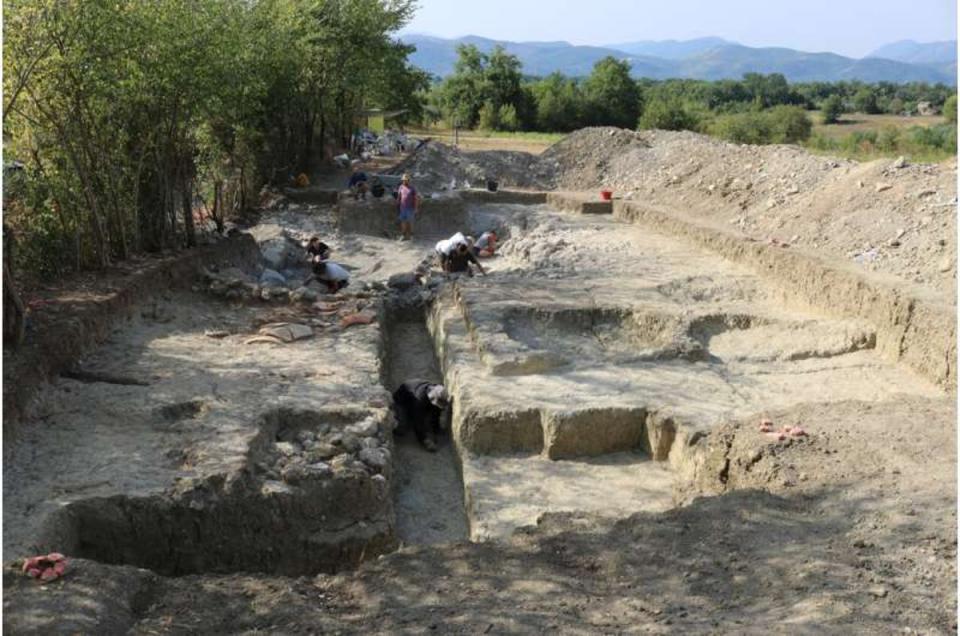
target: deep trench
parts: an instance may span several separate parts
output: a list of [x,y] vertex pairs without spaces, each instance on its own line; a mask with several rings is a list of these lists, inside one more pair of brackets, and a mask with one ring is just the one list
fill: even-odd
[[[412,431],[395,438],[395,502],[397,539],[404,544],[423,545],[468,540],[468,526],[464,503],[464,490],[458,460],[450,432],[450,424],[448,416],[445,423],[445,433],[438,438],[438,450],[432,454],[421,447]],[[385,327],[384,382],[391,392],[404,381],[415,378],[441,383],[443,379],[432,339],[427,329],[423,308],[388,311]]]

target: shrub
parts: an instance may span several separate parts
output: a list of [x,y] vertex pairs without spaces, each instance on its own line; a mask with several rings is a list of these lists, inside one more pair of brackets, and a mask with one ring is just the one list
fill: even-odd
[[828,124],[836,123],[839,119],[840,115],[844,112],[843,102],[840,96],[836,94],[832,94],[821,104],[823,123]]
[[499,130],[514,131],[519,130],[520,126],[516,108],[513,104],[505,104],[499,109],[498,116]]
[[957,123],[958,112],[957,95],[952,95],[945,100],[943,107],[943,113],[948,123],[956,125]]
[[736,143],[762,144],[779,143],[797,143],[805,140],[811,135],[812,123],[802,108],[795,106],[778,106],[765,111],[753,111],[722,116],[717,118],[711,127],[711,133]]
[[492,102],[488,100],[481,107],[479,111],[479,127],[484,130],[497,130],[499,126],[499,114],[498,109],[494,106]]
[[700,127],[700,118],[695,112],[676,99],[669,100],[657,99],[648,104],[638,122],[638,129],[685,130],[697,131]]

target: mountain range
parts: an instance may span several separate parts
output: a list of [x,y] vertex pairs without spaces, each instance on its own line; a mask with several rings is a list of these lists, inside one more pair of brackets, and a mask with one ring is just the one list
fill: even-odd
[[594,63],[607,56],[629,61],[634,76],[654,79],[687,78],[711,80],[739,79],[747,72],[782,73],[790,82],[851,80],[904,82],[919,81],[957,85],[956,41],[923,44],[907,40],[883,46],[860,60],[828,52],[812,53],[786,48],[754,48],[714,37],[682,41],[641,41],[602,46],[573,45],[566,42],[517,42],[496,40],[475,36],[448,39],[425,35],[410,34],[400,37],[404,43],[416,46],[416,51],[409,57],[413,64],[439,77],[451,74],[457,57],[456,47],[461,44],[473,44],[483,52],[490,52],[498,44],[520,59],[525,75],[543,76],[556,71],[575,77],[589,76]]

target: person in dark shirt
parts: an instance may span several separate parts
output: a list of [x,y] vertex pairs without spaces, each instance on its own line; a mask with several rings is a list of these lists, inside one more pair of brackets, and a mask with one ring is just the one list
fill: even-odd
[[401,384],[393,393],[393,401],[398,425],[395,433],[402,435],[407,429],[412,427],[420,444],[430,452],[435,452],[437,448],[436,437],[441,431],[441,417],[444,411],[449,405],[449,397],[443,385],[433,383],[420,379],[410,379]]
[[368,188],[368,178],[365,172],[362,171],[359,166],[353,166],[353,172],[349,180],[348,185],[356,200],[361,198],[365,199]]
[[446,258],[444,262],[445,271],[449,273],[466,273],[471,276],[473,275],[470,263],[474,264],[481,273],[487,275],[484,269],[477,259],[470,245],[466,242],[462,242],[457,245]]
[[320,261],[329,259],[330,255],[330,250],[329,246],[322,242],[318,237],[314,236],[309,241],[306,247],[306,250],[312,262]]

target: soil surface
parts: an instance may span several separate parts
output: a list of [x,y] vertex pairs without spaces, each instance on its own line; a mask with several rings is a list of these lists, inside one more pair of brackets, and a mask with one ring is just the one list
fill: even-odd
[[[396,504],[397,510],[397,532],[400,542],[411,545],[426,545],[464,540],[468,537],[467,521],[464,512],[463,487],[455,452],[449,435],[440,435],[437,452],[429,452],[420,445],[411,430],[396,440],[397,486]],[[394,389],[406,380],[416,378],[443,384],[443,378],[434,354],[431,340],[423,320],[408,320],[393,324],[389,327],[387,361],[389,382],[387,387]],[[445,423],[449,434],[449,422]]]
[[762,241],[774,239],[790,246],[855,264],[867,270],[891,274],[944,295],[949,305],[956,302],[957,160],[937,164],[911,164],[905,161],[881,160],[864,163],[812,155],[796,146],[757,146],[733,144],[691,132],[633,131],[615,128],[587,128],[574,132],[538,155],[519,152],[467,152],[433,142],[406,161],[404,167],[425,191],[449,189],[451,185],[482,187],[485,178],[494,178],[507,187],[598,192],[602,187],[613,190],[614,196],[668,208],[672,213],[715,224]]
[[[404,241],[370,233],[342,233],[332,207],[276,199],[251,231],[265,260],[200,272],[192,289],[161,287],[79,362],[112,382],[63,379],[39,387],[20,439],[4,451],[4,627],[12,633],[956,633],[956,397],[874,351],[877,326],[783,304],[774,282],[690,243],[613,219],[557,212],[544,206],[476,205],[449,217],[468,227],[444,227],[437,207],[436,228],[474,233],[496,226],[502,235],[499,257],[486,261],[488,276],[448,278],[425,263],[435,236]],[[883,233],[868,221],[868,208],[892,218],[922,210],[936,220],[912,224],[876,269],[913,280],[906,273],[923,261],[918,285],[931,294],[947,297],[955,268],[935,277],[925,260],[902,257],[915,238],[925,254],[941,232],[955,228],[955,166],[858,165],[810,156],[790,147],[743,148],[686,134],[580,130],[538,157],[451,152],[432,142],[400,167],[430,179],[483,179],[492,169],[522,185],[585,190],[602,184],[681,214],[725,224],[732,209],[751,218],[734,224],[747,235],[803,226],[818,236],[815,254],[847,258],[837,246]],[[454,399],[450,430],[436,454],[420,450],[411,434],[395,441],[388,394],[403,378],[444,380]],[[301,242],[316,234],[351,271],[351,285],[336,296],[307,281]],[[66,577],[42,586],[20,572],[14,559],[59,548],[70,560]],[[295,323],[310,328],[310,337],[289,342],[252,342],[266,323]],[[260,285],[266,266],[285,279],[287,287]],[[941,251],[953,256],[953,229]],[[836,212],[837,201],[848,201],[850,214]]]

